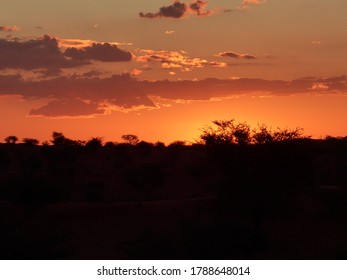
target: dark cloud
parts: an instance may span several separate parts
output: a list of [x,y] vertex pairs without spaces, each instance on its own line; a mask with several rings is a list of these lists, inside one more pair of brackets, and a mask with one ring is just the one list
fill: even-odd
[[66,49],[64,53],[61,50],[61,43],[63,41],[45,34],[43,37],[24,41],[17,38],[0,39],[0,69],[9,69],[36,70],[41,69],[42,73],[42,76],[57,76],[63,68],[71,68],[91,64],[90,60],[96,60],[106,62],[131,61],[132,57],[132,54],[117,47],[117,45],[108,43],[93,43],[89,45],[77,48],[78,47],[70,47]]
[[46,35],[41,38],[24,41],[14,40],[0,39],[0,69],[12,68],[17,69],[31,70],[40,68],[47,69],[53,69],[68,68],[88,64],[88,62],[74,61],[67,59],[61,52],[58,45],[58,40],[47,35]]
[[240,56],[241,55],[231,52],[222,52],[224,53],[219,53],[218,56],[225,57],[235,58],[239,58]]
[[139,13],[140,17],[149,18],[166,17],[177,18],[181,18],[186,13],[187,9],[187,7],[185,3],[182,3],[178,1],[177,1],[172,4],[173,5],[165,6],[161,7],[157,13],[145,13],[141,12]]
[[211,13],[210,11],[206,11],[205,8],[208,4],[208,1],[204,1],[198,0],[189,5],[190,9],[195,12],[199,16],[206,16],[210,14]]
[[240,54],[233,52],[222,52],[217,55],[218,56],[222,57],[237,58],[252,59],[256,59],[256,56],[248,54]]
[[80,61],[91,60],[97,60],[105,62],[131,61],[132,55],[130,52],[119,49],[118,46],[107,43],[94,43],[90,46],[88,46],[81,48],[76,48],[72,47],[65,49],[64,55],[74,60]]
[[19,86],[22,82],[22,80],[21,76],[17,74],[18,75],[0,75],[0,95],[15,94],[16,94],[21,92]]
[[172,5],[166,6],[161,7],[158,12],[154,13],[151,12],[147,13],[140,12],[139,15],[140,17],[153,19],[154,18],[177,18],[175,19],[181,18],[186,15],[190,13],[195,14],[198,16],[207,16],[213,13],[210,11],[205,10],[206,6],[208,5],[208,1],[205,1],[197,0],[191,3],[187,4],[183,2],[176,0]]
[[18,75],[0,75],[0,95],[21,95],[24,99],[51,100],[49,103],[31,111],[29,115],[40,115],[56,117],[63,116],[86,116],[108,112],[117,108],[122,110],[134,109],[139,106],[143,108],[154,108],[158,106],[153,102],[153,97],[159,97],[163,99],[178,100],[209,100],[213,98],[219,98],[228,97],[236,94],[254,92],[265,92],[269,94],[280,94],[325,93],[347,92],[347,76],[328,78],[321,78],[309,77],[290,81],[278,80],[250,79],[244,78],[228,80],[212,79],[213,78],[197,81],[170,81],[166,80],[153,82],[147,81],[140,81],[127,74],[121,75],[114,75],[108,78],[100,78],[87,75],[55,78],[40,81],[24,80]]
[[158,10],[160,11],[156,13],[139,13],[140,17],[149,18],[168,17],[175,18],[179,18],[183,17],[187,10],[187,7],[185,3],[182,3],[178,1],[177,1],[171,5],[162,7]]
[[68,117],[75,116],[82,116],[98,114],[105,114],[105,109],[99,107],[98,103],[92,102],[94,103],[89,103],[85,101],[78,99],[61,99],[59,100],[55,100],[51,101],[47,104],[37,109],[32,109],[29,113],[30,116],[42,116],[57,117],[70,116]]
[[[49,109],[54,109],[50,116],[57,117],[58,111],[61,116],[75,116],[86,115],[104,112],[100,106],[96,108],[96,104],[107,104],[110,106],[118,106],[119,108],[128,109],[138,106],[155,107],[155,105],[145,93],[142,84],[128,74],[114,75],[108,78],[88,77],[96,73],[88,73],[90,74],[80,76],[74,75],[70,77],[61,77],[37,81],[29,80],[23,80],[20,75],[0,75],[0,95],[20,95],[27,99],[34,99],[43,100],[52,99],[53,101],[42,107],[31,111],[30,115],[49,115]],[[71,107],[75,104],[78,111],[74,112]],[[89,101],[86,104],[85,100]]]

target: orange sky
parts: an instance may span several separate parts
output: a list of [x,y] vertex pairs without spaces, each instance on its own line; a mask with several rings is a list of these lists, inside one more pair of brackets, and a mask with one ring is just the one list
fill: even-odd
[[200,133],[199,129],[217,119],[231,119],[252,124],[264,123],[272,127],[304,128],[305,133],[317,137],[329,135],[346,135],[346,76],[347,19],[344,14],[347,9],[347,2],[340,0],[259,1],[255,0],[175,1],[165,0],[145,1],[137,0],[119,1],[63,0],[55,3],[42,0],[3,0],[0,16],[0,69],[0,141],[9,135],[49,140],[52,131],[61,131],[69,138],[86,140],[93,136],[103,137],[105,141],[121,141],[120,135],[132,133],[147,141],[163,141],[167,143],[177,140],[195,141]]

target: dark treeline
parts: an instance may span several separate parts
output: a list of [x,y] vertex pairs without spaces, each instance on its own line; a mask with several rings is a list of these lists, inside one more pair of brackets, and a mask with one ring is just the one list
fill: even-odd
[[303,135],[302,129],[278,129],[273,131],[261,125],[253,131],[247,124],[231,121],[215,121],[214,126],[202,129],[201,140],[188,146],[180,140],[167,146],[159,142],[154,144],[141,141],[134,134],[123,135],[124,143],[103,143],[101,138],[96,137],[84,142],[69,139],[59,132],[54,132],[51,141],[40,145],[29,137],[19,145],[13,135],[0,147],[0,258],[5,259],[278,259],[345,259],[347,255],[346,227],[347,209],[347,139],[343,137],[318,140]]
[[[309,139],[312,137],[303,135],[303,129],[299,128],[293,129],[282,129],[278,128],[274,131],[270,129],[265,125],[260,125],[255,129],[251,129],[250,125],[246,123],[237,123],[233,120],[227,120],[213,121],[215,127],[209,126],[203,128],[199,139],[195,144],[214,145],[229,145],[236,144],[240,145],[251,144],[261,144],[294,140],[301,139]],[[52,132],[52,141],[45,141],[41,144],[45,146],[52,144],[54,145],[77,146],[95,147],[108,146],[113,146],[120,143],[110,142],[103,143],[103,137],[93,137],[87,141],[81,140],[73,140],[67,137],[61,132]],[[127,134],[120,137],[125,141],[119,144],[127,144],[134,145],[139,144],[158,145],[163,146],[164,144],[158,141],[154,144],[139,140],[138,136],[131,134]],[[34,138],[23,138],[22,143],[29,145],[39,145],[39,141]],[[5,138],[5,143],[10,144],[15,144],[19,141],[18,137],[12,135]],[[170,144],[173,145],[184,145],[187,141],[176,141]]]

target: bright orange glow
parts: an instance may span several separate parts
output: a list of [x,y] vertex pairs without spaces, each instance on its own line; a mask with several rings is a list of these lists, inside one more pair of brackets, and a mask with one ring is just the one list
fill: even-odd
[[[162,108],[155,110],[132,111],[127,113],[115,112],[110,115],[102,115],[89,118],[57,118],[27,117],[27,104],[17,99],[2,98],[1,103],[0,124],[2,128],[0,138],[4,139],[7,135],[17,135],[20,139],[24,137],[35,137],[42,141],[51,139],[51,131],[60,131],[70,138],[86,140],[94,136],[103,137],[105,141],[116,141],[121,142],[121,135],[129,133],[138,135],[140,139],[151,142],[162,141],[168,143],[178,140],[185,140],[193,142],[198,139],[202,128],[206,125],[211,125],[212,120],[233,118],[238,122],[248,122],[253,128],[260,124],[265,124],[274,129],[278,127],[285,128],[303,127],[306,135],[311,135],[318,139],[327,135],[336,136],[347,136],[347,128],[342,120],[347,118],[347,95],[308,95],[276,96],[262,96],[258,94],[253,96],[248,95],[217,101],[194,101],[168,106],[169,101]],[[16,103],[16,111],[12,110]],[[157,117],[160,110],[160,118]]]

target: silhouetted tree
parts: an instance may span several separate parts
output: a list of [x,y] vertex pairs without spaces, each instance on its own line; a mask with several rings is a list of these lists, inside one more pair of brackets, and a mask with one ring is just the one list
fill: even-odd
[[52,134],[52,139],[53,137],[52,143],[55,145],[83,145],[84,143],[84,141],[77,141],[67,138],[60,132],[55,132],[55,130]]
[[261,144],[270,143],[274,141],[274,137],[271,130],[268,129],[266,125],[262,124],[263,125],[258,125],[258,130],[253,130],[253,134],[252,137],[253,143],[257,144]]
[[104,147],[109,147],[110,148],[115,147],[116,144],[114,142],[108,141],[110,142],[106,142],[104,145]]
[[132,134],[128,134],[126,135],[122,135],[121,138],[129,144],[131,145],[135,145],[139,143],[140,140],[139,140],[138,136]]
[[141,148],[149,147],[153,147],[153,143],[147,142],[145,141],[141,141],[136,145]]
[[186,145],[186,143],[187,142],[178,140],[176,141],[175,141],[171,143],[170,143],[168,147],[181,147]]
[[52,143],[55,145],[59,145],[64,144],[66,138],[65,137],[62,132],[55,132],[55,130],[52,134],[52,139],[53,137]]
[[71,142],[72,145],[81,146],[85,146],[86,145],[86,141],[82,140],[73,140],[67,139],[73,142]]
[[203,133],[200,137],[204,144],[209,145],[214,145],[218,144],[219,145],[224,144],[222,145],[231,144],[241,144],[239,145],[249,144],[251,141],[251,131],[250,126],[246,123],[241,123],[235,124],[233,119],[229,120],[222,120],[218,121],[218,120],[213,121],[213,124],[215,124],[216,128],[209,126],[203,129]]
[[23,137],[22,142],[28,145],[38,145],[39,143],[40,142],[36,139],[32,138],[24,138]]
[[232,128],[232,132],[234,139],[234,141],[238,144],[242,145],[249,144],[251,141],[251,130],[249,125],[245,123],[241,123],[234,125],[233,123]]
[[310,136],[304,136],[303,134],[303,130],[302,128],[288,129],[282,129],[278,128],[278,130],[273,133],[273,137],[275,142],[288,141],[292,140],[310,138]]
[[223,145],[230,144],[234,142],[233,128],[234,126],[233,124],[234,120],[224,120],[218,121],[216,120],[212,123],[216,125],[216,128],[209,126],[203,129],[202,130],[203,134],[199,136],[201,137],[200,138],[204,144],[209,145]]
[[165,147],[165,143],[159,141],[155,143],[154,146],[157,147],[164,148]]
[[97,148],[101,147],[103,142],[103,138],[101,137],[94,137],[92,138],[88,141],[86,142],[85,146],[88,148]]
[[15,144],[18,140],[19,139],[15,136],[9,136],[4,139],[7,144]]
[[42,146],[49,146],[50,145],[48,141],[43,141],[42,144]]
[[287,141],[299,139],[309,139],[311,136],[303,136],[303,128],[289,129],[282,129],[278,128],[277,131],[272,132],[264,125],[259,125],[258,129],[251,130],[251,126],[246,123],[241,123],[235,124],[233,120],[223,120],[221,121],[212,121],[216,126],[216,128],[209,126],[203,129],[203,133],[204,134],[200,135],[201,143],[206,145],[237,144],[242,145],[254,143],[255,144],[261,144],[275,142]]

